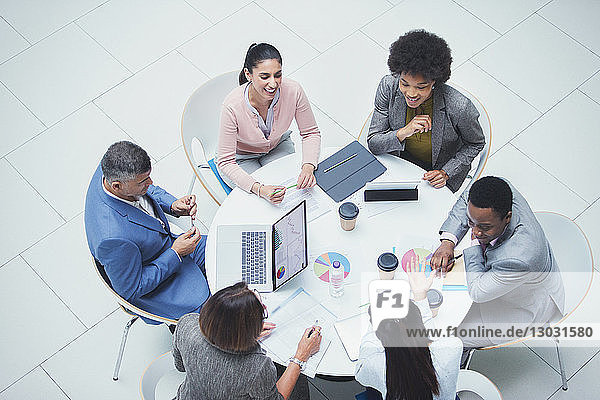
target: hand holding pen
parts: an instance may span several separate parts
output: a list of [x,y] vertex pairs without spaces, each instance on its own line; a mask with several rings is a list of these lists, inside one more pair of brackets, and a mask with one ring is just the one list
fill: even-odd
[[317,325],[318,321],[317,319],[314,326],[306,329],[298,345],[297,351],[295,357],[302,361],[307,361],[309,357],[318,352],[319,350],[322,337],[320,333],[321,327]]

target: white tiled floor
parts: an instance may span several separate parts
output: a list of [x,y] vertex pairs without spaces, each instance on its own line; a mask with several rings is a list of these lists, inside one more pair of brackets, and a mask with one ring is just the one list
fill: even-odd
[[[503,2],[460,0],[327,1],[290,2],[236,0],[213,2],[202,0],[151,1],[99,0],[7,0],[0,2],[0,177],[4,195],[0,201],[0,218],[8,228],[0,232],[0,317],[4,327],[0,340],[0,399],[137,399],[139,378],[147,363],[169,349],[170,334],[165,327],[151,327],[138,322],[132,327],[118,383],[110,379],[122,330],[127,319],[100,284],[91,267],[83,227],[83,202],[90,175],[109,142],[130,137],[148,150],[154,162],[153,179],[177,196],[186,193],[192,175],[180,142],[180,114],[190,93],[209,78],[241,67],[246,49],[254,41],[268,41],[278,46],[284,58],[284,71],[302,84],[311,102],[326,146],[343,145],[357,136],[371,109],[378,81],[387,71],[387,50],[393,40],[410,28],[426,28],[445,37],[453,49],[453,81],[480,99],[486,107],[492,124],[492,154],[484,173],[507,176],[528,199],[534,209],[560,212],[576,220],[588,236],[600,271],[600,192],[594,178],[600,168],[597,155],[600,112],[600,47],[599,2],[592,0],[512,0]],[[598,348],[565,349],[565,361],[571,389],[562,392],[554,349],[519,346],[476,354],[472,366],[498,384],[506,399],[569,399],[598,397]],[[330,383],[317,380],[311,383],[313,399],[347,399],[362,388],[354,383]],[[600,297],[600,280],[597,273],[590,292],[571,320],[581,322],[596,321]],[[209,227],[217,207],[196,184],[203,231]]]

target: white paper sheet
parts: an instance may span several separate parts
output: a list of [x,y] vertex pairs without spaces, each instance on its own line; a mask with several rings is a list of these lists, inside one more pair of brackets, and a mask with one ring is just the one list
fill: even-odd
[[[293,188],[287,189],[283,201],[278,206],[287,211],[291,209],[300,203],[301,201],[306,200],[307,210],[307,222],[311,222],[327,212],[331,211],[332,203],[331,199],[319,189],[317,186],[309,189],[299,189]],[[289,187],[297,182],[296,178],[290,178],[282,183],[281,186]]]
[[277,325],[273,332],[262,341],[263,346],[285,366],[288,359],[295,354],[299,342],[306,328],[313,326],[316,320],[321,328],[322,339],[319,351],[308,359],[305,369],[303,373],[307,376],[314,378],[319,364],[328,348],[335,333],[333,327],[336,317],[304,290],[300,288],[273,311],[267,320]]

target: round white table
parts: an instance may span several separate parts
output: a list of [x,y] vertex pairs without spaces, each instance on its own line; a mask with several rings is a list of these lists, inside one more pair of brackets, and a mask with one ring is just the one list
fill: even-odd
[[[378,278],[376,261],[379,254],[394,250],[399,259],[408,249],[419,248],[435,250],[439,243],[438,230],[457,198],[448,188],[436,189],[423,180],[419,186],[419,201],[394,202],[391,208],[381,203],[364,203],[361,199],[364,188],[346,200],[358,202],[360,210],[355,230],[345,232],[341,229],[337,209],[340,203],[334,203],[317,185],[313,190],[321,192],[318,197],[331,211],[308,223],[308,241],[309,265],[305,270],[276,291],[262,296],[269,309],[291,295],[297,288],[302,287],[340,319],[354,315],[363,310],[358,307],[368,301],[368,282]],[[216,226],[223,224],[272,224],[285,213],[285,210],[236,187],[219,208],[212,222],[207,240],[205,265],[209,284],[213,293],[220,289],[216,287]],[[346,256],[351,264],[350,274],[345,278],[345,294],[339,298],[329,297],[328,284],[317,277],[313,270],[313,263],[316,257],[328,251],[338,252]],[[435,320],[436,327],[456,326],[461,322],[472,303],[466,291],[443,291],[444,301]],[[354,362],[350,361],[335,331],[330,336],[332,342],[317,370],[319,374],[334,376],[354,376]],[[297,153],[275,160],[252,174],[263,183],[278,184],[298,175],[302,157]],[[421,168],[395,156],[385,155],[377,157],[388,170],[375,181],[393,181],[422,178],[423,172]],[[322,153],[322,159],[335,152],[338,148],[326,148]],[[290,342],[290,356],[295,350],[299,339]],[[441,290],[441,280],[435,279],[433,287]],[[402,279],[405,273],[401,271],[396,273],[396,279]]]

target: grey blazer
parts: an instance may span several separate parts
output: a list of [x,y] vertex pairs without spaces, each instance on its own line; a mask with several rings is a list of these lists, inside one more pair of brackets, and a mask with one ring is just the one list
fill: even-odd
[[[432,169],[442,169],[450,176],[446,184],[454,193],[460,188],[470,169],[472,160],[484,148],[485,140],[482,129],[478,121],[479,113],[470,100],[455,89],[445,84],[436,84],[433,93],[432,148]],[[380,82],[375,97],[374,110],[367,139],[369,149],[374,154],[391,153],[402,158],[405,143],[398,140],[396,136],[396,131],[405,126],[407,104],[404,97],[399,88],[399,78],[391,75],[385,75]]]
[[[480,246],[473,246],[463,250],[468,290],[475,307],[479,307],[482,323],[547,323],[555,314],[557,308],[563,315],[565,298],[561,274],[549,243],[538,221],[523,196],[509,183],[513,194],[512,218],[505,230],[493,246],[488,245],[484,252]],[[460,240],[468,230],[466,213],[469,188],[462,193],[447,217],[439,231],[450,232]]]

